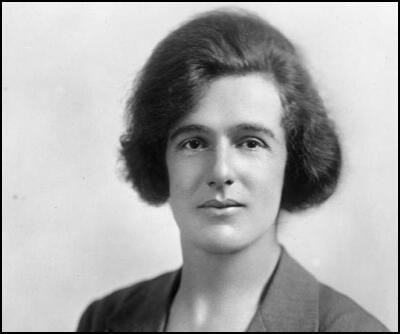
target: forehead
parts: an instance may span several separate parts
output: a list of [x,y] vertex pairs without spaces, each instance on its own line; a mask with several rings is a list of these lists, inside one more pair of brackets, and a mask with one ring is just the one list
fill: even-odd
[[187,125],[196,124],[202,125],[216,132],[225,132],[233,128],[238,129],[244,129],[237,125],[244,124],[251,124],[270,129],[278,138],[282,135],[283,131],[281,127],[282,107],[278,91],[271,79],[260,74],[250,74],[242,76],[229,76],[220,78],[212,82],[205,90],[196,108],[182,119],[174,128]]

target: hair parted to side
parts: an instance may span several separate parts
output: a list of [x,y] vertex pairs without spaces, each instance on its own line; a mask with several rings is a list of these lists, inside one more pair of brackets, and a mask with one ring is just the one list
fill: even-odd
[[322,101],[294,46],[285,36],[260,17],[242,10],[216,10],[202,14],[187,22],[171,33],[157,45],[138,77],[127,105],[127,131],[121,137],[121,156],[125,165],[126,179],[146,202],[156,206],[164,204],[169,199],[169,183],[165,156],[169,131],[175,124],[193,110],[207,84],[221,76],[240,75],[251,73],[265,73],[271,76],[280,93],[283,109],[282,125],[285,131],[288,155],[281,204],[281,209],[292,211],[304,209],[324,202],[334,191],[337,185],[341,167],[341,152],[339,142],[332,122],[328,117]]

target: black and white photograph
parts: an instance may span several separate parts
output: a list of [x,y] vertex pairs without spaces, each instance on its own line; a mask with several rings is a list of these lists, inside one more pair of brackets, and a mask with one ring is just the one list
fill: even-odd
[[345,3],[245,2],[136,2],[36,2],[24,3],[2,2],[2,277],[2,332],[398,332],[398,2]]

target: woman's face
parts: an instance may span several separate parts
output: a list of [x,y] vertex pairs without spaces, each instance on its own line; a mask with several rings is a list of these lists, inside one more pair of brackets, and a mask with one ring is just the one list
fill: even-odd
[[[228,253],[240,250],[250,245],[272,229],[279,210],[286,158],[286,150],[284,130],[281,126],[282,109],[278,91],[270,80],[260,74],[249,74],[244,76],[229,76],[217,79],[209,85],[196,109],[180,121],[169,133],[166,157],[170,187],[170,196],[169,201],[175,219],[185,242],[212,253]],[[214,200],[224,203],[228,198],[243,205],[223,208],[209,207],[200,207],[207,201]]]

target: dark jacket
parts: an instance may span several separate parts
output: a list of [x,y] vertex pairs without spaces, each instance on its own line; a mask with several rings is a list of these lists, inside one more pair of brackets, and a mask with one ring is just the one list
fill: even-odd
[[[248,332],[388,332],[385,326],[349,298],[320,283],[283,250],[279,261],[263,293],[260,304],[248,328]],[[78,331],[145,332],[161,331],[171,303],[179,285],[181,270],[180,269],[117,291],[103,298],[92,303],[83,314],[78,325]]]

